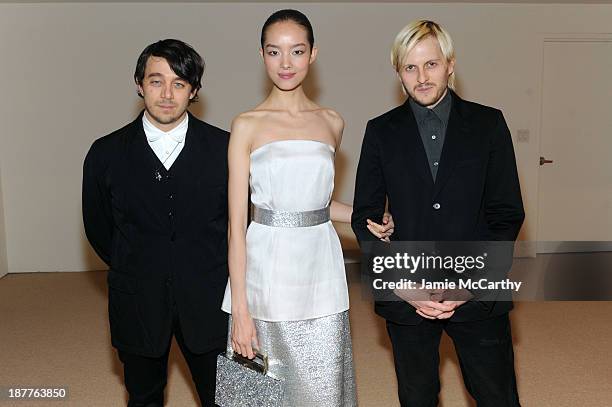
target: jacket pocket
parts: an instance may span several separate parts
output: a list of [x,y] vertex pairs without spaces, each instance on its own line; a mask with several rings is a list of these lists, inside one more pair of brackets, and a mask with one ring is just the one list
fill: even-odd
[[147,337],[140,314],[138,301],[136,280],[130,276],[116,271],[110,270],[107,276],[107,280],[109,288],[108,307],[112,344],[121,349],[127,349],[143,351],[150,349],[150,342]]

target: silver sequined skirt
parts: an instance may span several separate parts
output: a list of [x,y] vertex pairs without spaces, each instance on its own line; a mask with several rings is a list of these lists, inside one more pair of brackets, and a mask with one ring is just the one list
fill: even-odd
[[[284,393],[283,406],[292,407],[352,407],[357,405],[352,355],[352,344],[350,334],[348,311],[319,318],[295,321],[271,322],[254,319],[261,351],[269,356],[269,374],[283,381]],[[232,346],[228,339],[228,349]],[[231,334],[231,319],[229,339]]]

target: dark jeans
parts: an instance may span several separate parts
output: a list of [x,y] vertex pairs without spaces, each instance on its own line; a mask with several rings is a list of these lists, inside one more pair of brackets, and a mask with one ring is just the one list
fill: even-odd
[[[125,383],[129,396],[128,407],[160,407],[164,405],[164,391],[167,381],[167,368],[170,345],[163,357],[151,358],[119,351],[119,358],[123,362]],[[218,354],[225,350],[225,348],[216,349],[203,354],[193,354],[185,345],[178,317],[174,316],[173,331],[182,353],[188,365],[199,396],[200,401],[203,406],[214,406],[216,371],[216,361]]]
[[457,353],[464,382],[469,393],[476,400],[478,407],[520,407],[516,383],[511,332],[508,313],[487,320],[463,322],[451,322],[447,320],[431,320],[425,319],[417,325],[401,325],[387,321],[387,330],[392,341],[400,402],[402,407],[436,407],[438,403],[438,395],[440,390],[439,371],[439,345],[442,331],[446,332],[453,341]]

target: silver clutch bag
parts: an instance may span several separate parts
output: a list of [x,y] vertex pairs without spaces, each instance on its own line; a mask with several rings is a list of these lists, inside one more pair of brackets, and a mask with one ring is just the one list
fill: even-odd
[[256,351],[256,358],[251,360],[237,353],[229,351],[220,354],[217,359],[215,403],[221,407],[274,407],[281,406],[283,394],[282,382],[278,379],[271,377],[268,373],[268,357]]

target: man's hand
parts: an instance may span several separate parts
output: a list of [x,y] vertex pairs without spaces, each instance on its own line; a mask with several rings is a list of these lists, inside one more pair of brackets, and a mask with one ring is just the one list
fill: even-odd
[[446,304],[443,302],[432,300],[432,295],[441,295],[443,291],[437,290],[434,291],[420,288],[416,289],[393,290],[395,294],[415,308],[417,313],[421,316],[428,319],[437,319],[441,316],[444,318],[450,318],[454,312],[454,307],[450,304]]
[[393,290],[396,295],[411,305],[416,309],[416,313],[425,318],[430,319],[448,319],[453,315],[456,309],[465,303],[470,299],[473,298],[473,294],[464,289],[442,290],[427,290],[421,288],[413,290],[406,289],[404,290]]
[[[444,304],[446,304],[453,307],[453,313],[459,307],[474,297],[472,293],[465,289],[452,289],[448,290],[444,290],[432,294],[432,300],[436,301],[440,301]],[[446,319],[451,317],[452,313],[449,315],[442,314],[438,316],[438,319]]]
[[386,212],[385,211],[382,221],[382,225],[374,222],[367,218],[367,226],[368,230],[382,241],[390,243],[389,237],[393,234],[394,230],[394,222],[391,214]]
[[440,290],[432,294],[432,300],[436,301],[447,302],[459,302],[464,303],[468,301],[475,296],[469,291],[465,289],[448,289],[446,290]]

